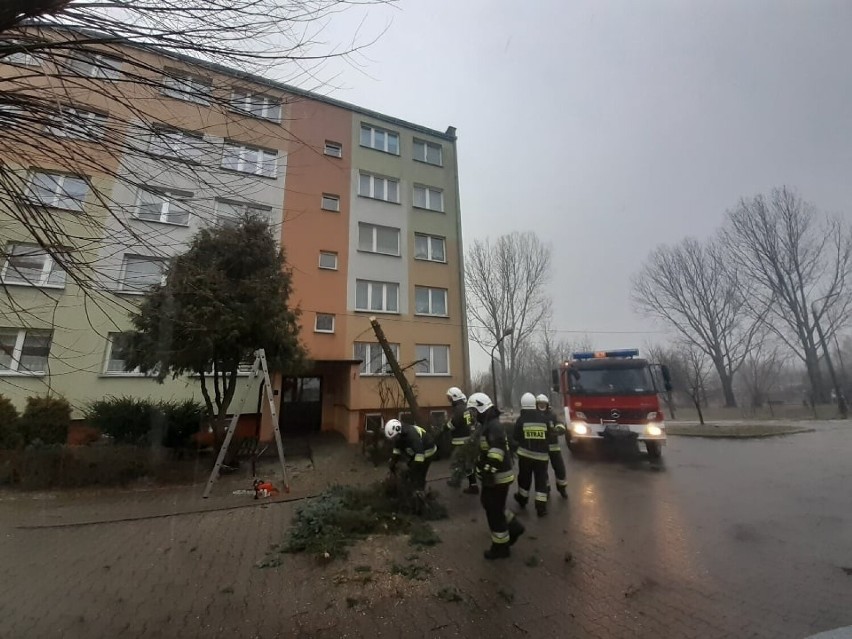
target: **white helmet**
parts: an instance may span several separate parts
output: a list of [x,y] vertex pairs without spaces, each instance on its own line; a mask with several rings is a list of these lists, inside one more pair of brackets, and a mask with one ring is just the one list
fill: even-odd
[[474,409],[481,414],[485,412],[494,405],[489,397],[489,396],[481,392],[476,392],[469,397],[467,403],[467,407]]
[[522,395],[521,400],[521,410],[536,409],[536,397],[532,393],[528,392]]
[[536,403],[541,403],[545,404],[549,406],[550,405],[550,401],[547,395],[546,395],[542,393],[535,397]]
[[390,419],[385,423],[384,428],[384,432],[387,438],[391,439],[397,436],[401,433],[402,427],[400,420],[396,419]]
[[451,403],[454,403],[458,401],[466,401],[467,399],[466,395],[457,387],[450,387],[447,391],[447,396]]

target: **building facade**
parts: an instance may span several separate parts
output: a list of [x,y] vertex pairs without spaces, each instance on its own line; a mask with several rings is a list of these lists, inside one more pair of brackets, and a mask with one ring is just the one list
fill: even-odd
[[[0,59],[0,130],[0,155],[4,180],[14,184],[0,194],[0,392],[21,408],[27,396],[53,393],[69,398],[79,419],[89,401],[111,395],[174,399],[200,396],[198,380],[190,377],[162,383],[123,368],[122,333],[130,327],[129,314],[149,286],[160,286],[169,258],[183,251],[194,233],[205,226],[230,223],[245,212],[266,216],[279,236],[294,278],[291,304],[301,310],[301,336],[311,359],[311,369],[298,378],[276,377],[274,384],[284,432],[338,430],[353,442],[365,426],[407,411],[368,320],[377,316],[422,404],[441,420],[447,386],[464,384],[469,377],[455,130],[437,131],[260,78],[134,45],[86,45],[87,51],[68,62],[22,52]],[[71,260],[53,259],[42,247],[60,244]],[[36,120],[51,124],[24,131],[3,128]],[[45,104],[56,105],[49,118],[28,118]],[[15,88],[17,103],[3,102],[4,87]],[[236,397],[252,393],[244,377]],[[256,390],[244,412],[257,411]],[[27,225],[21,206],[39,223]]]

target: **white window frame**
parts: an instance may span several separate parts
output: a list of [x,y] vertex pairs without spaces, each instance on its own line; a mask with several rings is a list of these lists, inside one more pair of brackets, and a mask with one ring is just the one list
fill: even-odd
[[364,425],[365,432],[369,431],[369,425],[370,419],[378,419],[378,428],[375,429],[375,432],[379,433],[383,433],[383,427],[384,421],[382,413],[376,412],[371,412],[369,413],[365,413],[364,418],[365,418]]
[[[415,243],[414,260],[428,261],[447,264],[446,242],[446,238],[439,236],[422,233],[415,233]],[[435,259],[433,252],[433,241],[439,240],[443,247],[443,259]],[[427,250],[426,257],[418,257],[417,244],[418,238],[425,238]]]
[[166,280],[166,260],[162,257],[128,254],[123,257],[121,269],[121,276],[119,290],[122,294],[137,295],[143,295],[147,294],[149,288],[153,288],[157,284],[152,284],[144,289],[132,288],[128,288],[126,278],[128,261],[131,260],[157,262],[162,265],[162,269],[159,286],[162,286]]
[[[353,342],[353,359],[359,359],[358,348],[359,343],[365,345],[365,356],[359,367],[359,375],[363,377],[376,376],[387,376],[392,374],[389,368],[388,362],[381,345],[377,342]],[[380,356],[380,372],[374,372],[369,370],[370,363],[375,359],[373,349],[377,349]],[[389,343],[389,346],[393,352],[398,361],[400,344],[396,343]]]
[[[283,107],[281,99],[273,96],[257,93],[242,89],[233,89],[231,96],[230,109],[235,112],[244,115],[277,123],[281,122]],[[252,108],[260,105],[260,113],[253,111]]]
[[123,370],[110,370],[110,366],[116,338],[127,334],[120,332],[110,332],[107,336],[107,345],[103,367],[102,375],[110,377],[145,377],[146,375],[137,367],[130,371]]
[[[390,282],[370,280],[356,279],[355,310],[364,312],[394,314],[399,314],[400,302],[399,298],[400,286],[398,282]],[[366,307],[358,307],[358,286],[363,283],[367,285]],[[390,287],[395,287],[396,293],[396,310],[388,310],[389,290],[393,289]],[[381,309],[376,309],[372,308],[372,302],[377,295],[381,295]]]
[[[394,227],[380,225],[364,222],[358,222],[358,251],[395,257],[401,257],[401,229]],[[396,244],[396,252],[388,252],[379,250],[378,239],[379,229],[384,229],[396,232],[397,241]],[[361,235],[362,229],[368,229],[371,233],[371,248],[363,248],[361,245]]]
[[[443,145],[417,138],[414,138],[413,145],[413,159],[416,161],[439,167],[443,167]],[[430,147],[438,150],[438,162],[433,162],[429,161],[429,155],[428,151]],[[422,156],[418,156],[418,147],[422,145],[423,152]]]
[[[15,341],[11,353],[7,353],[10,357],[9,369],[0,368],[0,376],[41,376],[46,374],[49,367],[50,350],[53,344],[53,331],[47,330],[7,327],[1,327],[0,332],[11,333],[16,331]],[[45,359],[44,366],[41,370],[21,370],[21,362],[22,354],[26,339],[28,333],[36,333],[42,336],[46,334],[49,335],[48,355]]]
[[[11,242],[6,245],[2,267],[0,271],[0,281],[7,285],[26,286],[42,288],[64,289],[66,284],[66,274],[49,253],[37,245],[33,244],[15,242]],[[13,273],[17,270],[11,266],[10,256],[16,248],[32,249],[31,257],[43,257],[41,273],[37,281],[23,281],[10,279],[10,269]],[[51,276],[57,276],[52,283]]]
[[63,66],[78,76],[83,77],[110,81],[120,78],[122,61],[115,57],[89,51],[75,51],[70,56],[68,60],[64,62]]
[[[194,193],[167,189],[152,188],[150,189],[137,189],[136,208],[134,215],[135,219],[145,222],[171,225],[173,226],[188,227],[191,213],[187,205]],[[140,216],[142,205],[143,194],[161,197],[159,218],[155,219]],[[176,212],[185,215],[185,220],[181,222],[176,222],[169,219]]]
[[[443,288],[423,286],[415,286],[415,315],[423,316],[444,317],[448,317],[448,290]],[[429,300],[428,311],[424,312],[417,310],[417,294],[418,290],[423,290],[428,291]],[[437,313],[433,312],[433,305],[434,307],[433,296],[436,294],[443,294],[444,301],[445,313]]]
[[[360,172],[359,176],[358,191],[360,196],[395,204],[400,204],[400,183],[398,179],[364,172]],[[396,188],[396,199],[389,199],[389,184],[395,184]],[[383,198],[376,195],[377,191],[376,185],[380,180],[382,183]],[[362,187],[362,178],[369,178],[369,187],[366,193]]]
[[93,141],[103,136],[108,117],[104,114],[75,107],[60,106],[58,114],[51,118],[51,123],[47,125],[46,131],[53,136],[79,140]]
[[182,101],[203,105],[210,105],[209,97],[212,91],[212,81],[211,79],[174,69],[165,69],[160,90],[163,95]]
[[[40,67],[41,63],[37,55],[24,51],[19,51],[0,58],[0,62],[19,66],[32,67]],[[9,45],[13,45],[24,46],[31,43],[25,40],[14,39],[5,41]]]
[[[278,178],[278,151],[230,141],[226,141],[223,149],[221,167],[225,170],[269,178]],[[257,153],[257,159],[254,163],[254,170],[246,170],[248,153]],[[229,153],[238,160],[236,167],[227,165]]]
[[[321,269],[326,270],[338,270],[339,257],[337,252],[327,251],[319,251],[318,267]],[[333,257],[334,261],[334,266],[329,266],[323,265],[323,256],[328,257]]]
[[[360,146],[393,155],[399,156],[401,149],[400,136],[398,132],[364,123],[361,123],[359,137]],[[390,141],[392,138],[396,138],[396,151],[390,150],[391,146]],[[383,134],[383,143],[380,144],[376,142],[377,133]]]
[[[35,203],[50,208],[79,212],[83,210],[85,199],[88,195],[89,188],[89,184],[83,176],[49,171],[33,171],[30,176],[28,187],[31,199]],[[47,202],[38,198],[33,191],[35,180],[37,175],[51,176],[55,183],[55,188],[52,194],[51,200]],[[67,181],[72,179],[81,181],[86,187],[86,192],[82,199],[69,198],[67,192],[64,191],[64,186]],[[74,206],[60,205],[61,201],[67,198],[73,202]]]
[[[272,207],[224,198],[217,198],[215,201],[215,220],[218,225],[223,226],[230,224],[238,223],[243,219],[247,217],[256,217],[268,220],[271,220],[272,212]],[[222,206],[242,209],[236,215],[226,214],[222,213]]]
[[[335,329],[336,319],[335,314],[327,313],[316,313],[315,317],[315,321],[314,332],[319,333],[327,334],[331,334],[335,333]],[[319,328],[319,321],[320,317],[331,317],[331,329],[323,329]]]
[[[412,206],[415,208],[444,213],[444,193],[442,189],[419,184],[415,184],[413,188],[412,199]],[[424,195],[425,205],[416,204],[416,199],[418,191],[422,191]]]
[[153,127],[148,143],[148,152],[152,155],[159,157],[184,160],[195,163],[199,162],[203,151],[202,145],[204,141],[203,135],[169,127]]
[[340,212],[340,196],[335,194],[323,193],[321,197],[321,209],[327,211],[336,212]]
[[[415,344],[415,359],[419,362],[415,367],[415,376],[428,377],[446,377],[451,375],[450,358],[450,349],[449,345],[437,344]],[[446,349],[446,356],[447,368],[446,372],[434,372],[434,362],[435,358],[434,353],[436,348]],[[420,372],[421,359],[427,359],[428,372]],[[422,348],[428,348],[428,358],[422,358],[417,351]]]
[[[438,426],[445,426],[448,420],[448,411],[441,409],[430,410],[430,419],[432,424]],[[439,417],[436,420],[436,416],[441,416]]]
[[343,145],[340,143],[328,140],[326,140],[324,146],[324,155],[335,158],[343,158]]

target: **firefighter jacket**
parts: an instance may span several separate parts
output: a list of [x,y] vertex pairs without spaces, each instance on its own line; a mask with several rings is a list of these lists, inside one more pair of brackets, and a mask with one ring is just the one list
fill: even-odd
[[549,408],[543,411],[538,411],[540,415],[540,419],[548,424],[550,428],[548,435],[549,451],[560,451],[559,436],[566,433],[566,429],[563,420],[556,416],[557,415]]
[[403,424],[400,435],[393,440],[394,447],[392,453],[394,462],[404,455],[409,463],[415,463],[424,462],[436,454],[437,448],[432,438],[424,428],[408,424]]
[[454,403],[452,407],[453,413],[451,420],[447,422],[446,427],[451,433],[452,441],[452,446],[460,446],[465,444],[470,438],[475,426],[475,417],[471,409],[468,409],[463,401],[459,401]]
[[485,422],[480,432],[479,441],[480,454],[476,466],[476,473],[485,487],[503,484],[511,484],[514,480],[513,464],[505,429],[496,414]]
[[541,412],[537,410],[522,410],[514,428],[513,438],[517,444],[517,452],[518,456],[534,460],[547,462],[549,458],[549,446],[551,441],[557,441],[553,434],[554,428],[552,423],[545,421]]

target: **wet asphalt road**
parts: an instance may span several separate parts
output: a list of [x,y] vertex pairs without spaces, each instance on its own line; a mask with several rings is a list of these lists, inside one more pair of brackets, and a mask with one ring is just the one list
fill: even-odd
[[[435,464],[432,483],[450,509],[450,519],[434,523],[443,543],[415,552],[403,537],[377,536],[354,547],[348,560],[319,565],[309,557],[286,555],[280,568],[256,569],[271,545],[282,541],[297,504],[272,504],[235,510],[65,528],[20,529],[10,521],[0,521],[0,637],[217,638],[462,637],[466,639],[512,637],[797,639],[852,623],[852,423],[815,423],[816,432],[757,440],[715,440],[672,436],[658,465],[644,457],[568,460],[570,501],[564,502],[553,492],[549,516],[539,520],[529,507],[519,515],[528,528],[507,561],[487,562],[481,558],[489,538],[478,499],[445,487],[446,462]],[[393,564],[420,561],[429,571],[421,581],[394,574]],[[460,596],[451,602],[437,595],[448,588]]]

